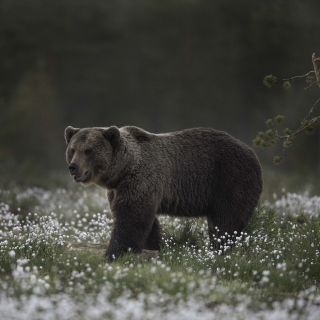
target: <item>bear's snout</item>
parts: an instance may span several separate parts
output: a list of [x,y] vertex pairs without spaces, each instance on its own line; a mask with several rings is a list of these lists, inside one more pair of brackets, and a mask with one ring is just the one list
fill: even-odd
[[71,163],[69,166],[69,170],[71,174],[71,175],[75,175],[77,171],[78,167],[75,163]]

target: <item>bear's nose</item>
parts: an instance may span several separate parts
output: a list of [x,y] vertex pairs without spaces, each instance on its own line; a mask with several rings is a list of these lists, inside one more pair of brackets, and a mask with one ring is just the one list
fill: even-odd
[[71,175],[75,175],[78,168],[78,166],[76,164],[72,163],[69,165],[69,170],[71,174]]

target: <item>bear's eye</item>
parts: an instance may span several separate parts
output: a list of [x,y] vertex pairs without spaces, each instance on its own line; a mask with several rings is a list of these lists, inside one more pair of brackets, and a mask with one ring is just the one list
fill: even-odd
[[94,152],[90,149],[86,149],[84,152],[86,156],[87,155],[88,156],[92,154]]

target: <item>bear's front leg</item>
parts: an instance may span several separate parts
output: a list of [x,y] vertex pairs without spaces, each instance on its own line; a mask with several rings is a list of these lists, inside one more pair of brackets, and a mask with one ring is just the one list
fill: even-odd
[[155,219],[155,215],[151,213],[134,212],[128,210],[125,214],[121,212],[113,212],[114,218],[115,218],[109,246],[107,250],[106,255],[109,261],[113,261],[123,254],[130,252],[136,253],[140,253],[145,248],[146,242],[150,234]]

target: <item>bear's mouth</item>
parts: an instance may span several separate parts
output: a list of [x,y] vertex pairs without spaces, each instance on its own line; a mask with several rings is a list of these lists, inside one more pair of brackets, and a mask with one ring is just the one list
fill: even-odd
[[84,174],[80,175],[75,175],[74,177],[74,181],[78,183],[79,182],[86,182],[84,181],[88,180],[88,172],[87,170]]

